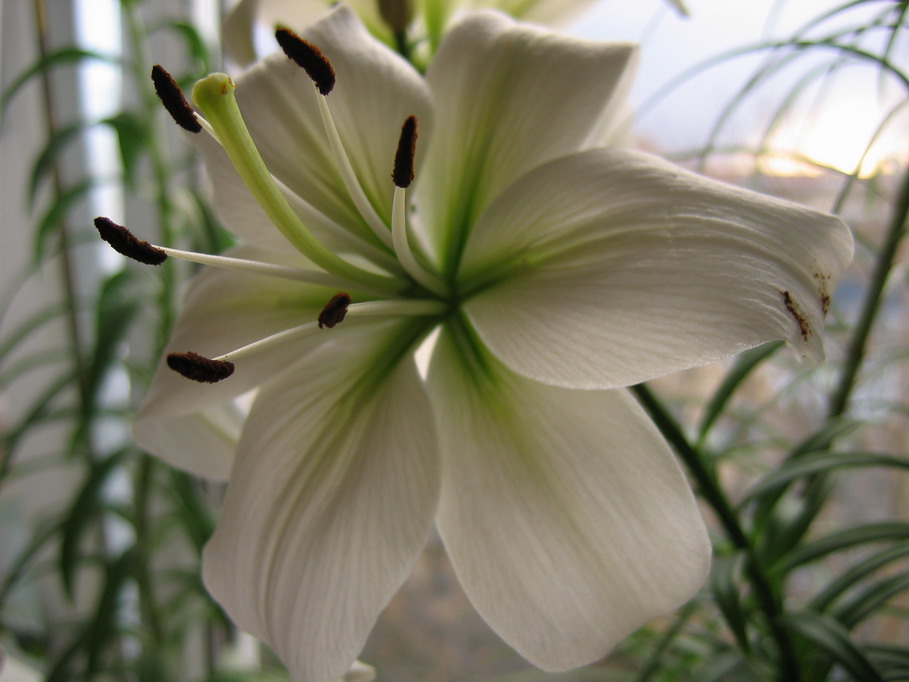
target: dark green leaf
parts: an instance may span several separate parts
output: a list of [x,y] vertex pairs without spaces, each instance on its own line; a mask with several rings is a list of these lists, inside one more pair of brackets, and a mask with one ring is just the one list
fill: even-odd
[[746,557],[741,551],[729,556],[715,558],[711,573],[711,588],[716,602],[736,640],[741,650],[747,653],[750,649],[747,633],[748,616],[743,607],[739,586],[742,582],[743,568]]
[[810,605],[813,610],[820,612],[827,610],[832,603],[871,574],[887,564],[909,555],[909,543],[903,543],[867,557],[852,566],[846,571],[840,574],[825,587],[811,600]]
[[883,682],[881,674],[859,648],[851,640],[848,633],[837,621],[819,614],[809,612],[789,613],[783,620],[787,627],[803,637],[850,673],[853,679],[859,682]]
[[904,571],[896,575],[886,577],[858,591],[831,611],[831,615],[843,624],[850,631],[893,597],[909,589],[909,572]]
[[61,526],[62,536],[59,561],[61,577],[66,593],[70,598],[74,598],[74,584],[79,562],[79,553],[84,535],[102,508],[100,497],[108,477],[122,459],[124,453],[120,451],[98,462],[93,462],[80,491],[66,513],[64,522]]

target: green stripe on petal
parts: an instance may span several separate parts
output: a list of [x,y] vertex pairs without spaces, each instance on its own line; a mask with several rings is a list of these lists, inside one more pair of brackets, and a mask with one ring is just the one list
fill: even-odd
[[342,676],[359,653],[379,613],[409,573],[426,540],[437,503],[439,480],[437,445],[429,403],[409,350],[420,330],[407,322],[385,322],[365,327],[321,348],[261,389],[245,425],[219,526],[204,554],[204,576],[207,587],[240,627],[267,641],[274,648],[299,682],[324,682]]
[[434,406],[439,406],[438,426],[443,465],[443,487],[437,523],[460,581],[476,609],[501,637],[532,663],[547,670],[568,670],[601,658],[624,637],[657,616],[669,613],[695,594],[707,576],[711,547],[689,485],[662,438],[638,405],[625,391],[578,391],[544,385],[512,373],[478,345],[467,330],[449,327],[438,340],[428,380]]

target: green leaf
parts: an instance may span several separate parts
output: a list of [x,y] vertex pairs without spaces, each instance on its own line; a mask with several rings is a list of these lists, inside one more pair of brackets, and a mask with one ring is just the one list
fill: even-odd
[[851,640],[848,633],[837,621],[822,615],[809,612],[787,614],[783,619],[786,626],[809,641],[813,646],[822,651],[851,674],[853,679],[859,682],[884,682],[881,674],[859,648]]
[[846,571],[840,574],[812,598],[810,605],[812,610],[820,612],[826,611],[832,603],[871,574],[887,564],[909,555],[909,543],[902,543],[898,545],[867,557],[852,566]]
[[188,53],[198,65],[197,72],[194,76],[193,80],[200,78],[212,71],[209,50],[201,35],[192,24],[180,21],[171,21],[163,24],[159,27],[166,29],[182,38]]
[[169,471],[171,482],[170,491],[177,502],[177,515],[183,530],[197,552],[201,556],[202,549],[214,531],[215,523],[214,516],[208,504],[205,500],[195,480],[185,473],[173,469]]
[[743,504],[761,497],[769,493],[778,493],[793,481],[806,476],[841,468],[884,467],[900,468],[909,471],[909,459],[882,454],[857,452],[855,453],[827,454],[813,455],[785,462],[777,469],[762,477],[746,494],[743,500]]
[[757,543],[756,551],[765,565],[772,566],[782,558],[789,556],[790,552],[799,545],[829,498],[833,488],[832,482],[827,479],[819,479],[812,482],[801,496],[789,498],[772,509],[766,522],[754,533]]
[[770,358],[785,343],[780,341],[767,343],[744,352],[738,357],[721,384],[716,390],[706,408],[699,430],[698,442],[702,444],[712,426],[720,415],[740,384],[756,369],[766,360]]
[[45,546],[51,540],[59,533],[59,524],[52,524],[44,527],[33,534],[28,545],[5,570],[7,576],[0,589],[0,608],[6,601],[7,597],[28,570],[32,561]]
[[113,116],[105,119],[100,122],[111,127],[117,135],[123,171],[124,181],[128,188],[134,188],[138,166],[143,151],[149,143],[149,133],[148,124],[141,118],[132,112],[123,111]]
[[87,60],[96,60],[111,64],[117,64],[119,60],[115,57],[92,51],[78,48],[68,47],[47,53],[15,78],[0,97],[0,119],[5,114],[7,106],[21,89],[34,77],[46,70],[63,65],[72,65]]
[[760,682],[757,676],[743,657],[741,652],[730,650],[711,657],[707,662],[696,670],[690,679],[699,682]]
[[904,571],[898,574],[886,577],[870,585],[866,586],[832,610],[831,615],[843,624],[850,631],[893,597],[909,589],[909,572]]
[[909,523],[895,521],[870,523],[835,532],[797,548],[784,560],[783,570],[788,571],[800,566],[813,562],[830,554],[868,543],[888,541],[906,541],[909,537]]
[[33,249],[33,257],[35,262],[39,262],[45,254],[46,243],[49,237],[59,231],[69,212],[97,183],[96,179],[90,178],[84,180],[69,188],[56,198],[37,224]]
[[134,553],[132,549],[128,549],[115,559],[107,564],[103,590],[96,607],[93,619],[88,623],[85,635],[88,660],[85,677],[92,680],[99,669],[106,649],[117,632],[116,627],[122,592],[133,572],[134,566]]
[[80,134],[91,125],[87,123],[80,121],[59,129],[55,131],[39,154],[32,166],[28,191],[28,205],[33,207],[38,189],[41,182],[47,175],[53,171],[55,164],[61,155],[71,143],[79,139]]
[[715,558],[711,573],[711,587],[714,598],[741,650],[747,653],[750,649],[747,633],[748,616],[743,607],[739,586],[742,582],[743,569],[746,558],[744,552],[738,552],[733,555]]
[[54,303],[46,306],[31,315],[18,326],[0,345],[0,362],[21,343],[29,339],[32,334],[40,329],[45,325],[63,315],[67,309],[66,303]]
[[80,491],[66,512],[65,519],[61,526],[62,541],[60,547],[59,563],[61,579],[67,595],[72,599],[74,595],[74,582],[78,567],[80,549],[85,532],[102,508],[101,499],[104,485],[123,457],[123,451],[119,451],[106,458],[97,462],[93,462]]

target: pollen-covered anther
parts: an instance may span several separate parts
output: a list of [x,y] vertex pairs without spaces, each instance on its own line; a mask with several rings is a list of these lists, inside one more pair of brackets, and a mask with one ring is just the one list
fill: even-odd
[[397,187],[406,188],[413,182],[415,176],[414,169],[417,134],[417,118],[412,115],[407,118],[402,126],[395,158],[394,168],[392,175],[394,183]]
[[117,224],[105,217],[98,217],[93,221],[101,237],[105,241],[120,254],[144,264],[153,265],[159,265],[167,259],[167,255],[163,250],[137,238],[125,227]]
[[318,324],[320,329],[324,327],[332,328],[339,323],[343,321],[347,313],[348,307],[351,303],[351,297],[345,292],[339,292],[332,297],[325,305],[318,318]]
[[312,79],[320,93],[324,96],[328,95],[334,87],[336,79],[334,69],[329,61],[316,46],[303,39],[292,31],[285,28],[278,28],[275,34],[276,39],[286,56],[292,60],[306,71],[307,75]]
[[233,363],[227,361],[211,359],[190,351],[185,353],[172,353],[167,355],[167,363],[169,368],[189,379],[203,383],[215,383],[227,378],[233,374],[235,367]]
[[165,108],[177,124],[190,132],[197,133],[202,131],[202,127],[196,118],[194,111],[185,98],[181,89],[171,75],[161,65],[155,65],[152,70],[151,77],[154,84],[156,93],[161,100]]

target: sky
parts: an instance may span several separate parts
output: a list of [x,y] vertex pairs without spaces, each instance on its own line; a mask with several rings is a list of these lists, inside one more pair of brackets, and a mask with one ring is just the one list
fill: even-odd
[[[724,52],[763,41],[787,38],[810,20],[841,4],[846,0],[686,0],[691,16],[683,19],[661,0],[600,0],[570,31],[581,37],[635,41],[642,44],[640,71],[632,96],[638,116],[634,129],[639,141],[665,152],[680,152],[702,147],[723,107],[768,57],[768,53],[727,61],[686,80],[652,107],[653,97],[686,70]],[[794,113],[783,118],[773,147],[790,148],[846,171],[854,167],[881,121],[907,94],[894,78],[882,83],[876,66],[855,62],[841,69],[822,86],[820,77],[801,89]],[[748,98],[721,138],[722,142],[758,144],[770,118],[800,78],[814,69],[819,76],[822,66],[835,60],[835,52],[825,49],[797,58]],[[869,173],[892,157],[906,158],[909,110],[907,106],[896,114],[865,162]],[[818,37],[836,29],[867,24],[871,17],[894,5],[893,0],[872,0],[825,23],[811,35]],[[909,31],[905,31],[893,54],[893,61],[909,69]],[[867,43],[880,48],[888,34],[880,30]]]

